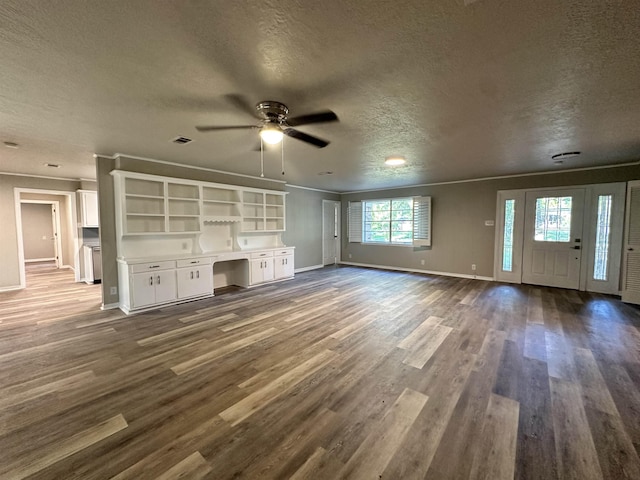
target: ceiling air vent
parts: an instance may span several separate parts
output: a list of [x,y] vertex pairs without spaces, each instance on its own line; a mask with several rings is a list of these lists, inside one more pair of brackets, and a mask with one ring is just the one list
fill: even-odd
[[186,137],[180,136],[178,136],[172,140],[173,143],[180,144],[186,144],[192,142],[192,139]]

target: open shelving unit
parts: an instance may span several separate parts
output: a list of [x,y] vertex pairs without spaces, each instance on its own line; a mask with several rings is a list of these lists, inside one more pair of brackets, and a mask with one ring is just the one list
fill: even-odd
[[236,189],[208,186],[203,186],[202,219],[204,225],[212,224],[218,222],[238,222],[242,221],[240,192]]
[[179,234],[197,234],[205,231],[209,227],[222,224],[239,224],[241,233],[262,232],[272,233],[285,231],[285,192],[281,192],[236,186],[186,180],[122,171],[114,171],[117,195],[120,199],[121,208],[117,210],[119,218],[121,236]]

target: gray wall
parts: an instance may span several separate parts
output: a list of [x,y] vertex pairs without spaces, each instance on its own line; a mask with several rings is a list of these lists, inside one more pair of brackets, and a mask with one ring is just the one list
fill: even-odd
[[0,226],[0,249],[1,253],[0,288],[14,288],[20,286],[20,274],[18,248],[18,241],[14,194],[14,187],[23,188],[75,192],[80,186],[79,182],[68,180],[56,180],[0,174]]
[[323,265],[322,246],[322,223],[323,219],[322,204],[323,199],[340,201],[340,194],[305,189],[288,185],[285,189],[288,193],[286,200],[286,232],[283,236],[284,244],[296,247],[295,254],[295,269]]
[[[346,233],[342,239],[342,260],[348,262],[459,274],[493,277],[493,266],[495,227],[484,227],[484,220],[496,220],[497,191],[504,190],[606,183],[640,179],[640,165],[633,166],[529,176],[388,190],[347,194],[342,195],[342,231],[347,232],[347,210],[349,201],[368,199],[423,195],[432,197],[432,247],[416,249],[409,247],[364,245],[348,242]],[[471,264],[477,264],[477,272],[471,270]]]
[[53,239],[52,205],[48,204],[43,204],[21,203],[22,234],[24,249],[24,257],[25,261],[37,259],[55,258],[55,247]]

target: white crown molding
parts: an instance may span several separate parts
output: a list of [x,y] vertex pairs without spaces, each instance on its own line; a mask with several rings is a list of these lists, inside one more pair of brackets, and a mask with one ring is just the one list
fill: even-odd
[[640,165],[640,160],[636,161],[619,164],[585,167],[550,171],[534,172],[519,174],[506,175],[502,176],[484,177],[475,179],[457,180],[442,182],[427,183],[393,187],[388,187],[375,189],[371,189],[342,192],[341,195],[382,191],[406,189],[411,188],[435,186],[479,182],[512,178],[517,178],[544,175],[552,175],[564,173],[569,173],[583,171],[598,170],[634,166]]
[[[40,175],[28,174],[8,172],[0,172],[0,175],[15,176],[22,177],[35,178],[55,180],[62,181],[72,181],[79,182],[83,180],[79,178],[60,177],[56,177]],[[95,181],[96,180],[90,180]]]
[[236,173],[199,166],[187,165],[168,161],[136,156],[123,153],[116,153],[112,155],[94,154],[94,158],[100,157],[104,158],[115,159],[119,157],[124,157],[136,160],[140,160],[155,163],[172,166],[215,173],[233,176],[277,183],[286,184],[286,181],[268,178]]
[[324,193],[328,193],[340,195],[340,192],[321,189],[309,187],[300,186],[291,184],[286,184],[286,187],[288,187],[307,190],[320,192]]

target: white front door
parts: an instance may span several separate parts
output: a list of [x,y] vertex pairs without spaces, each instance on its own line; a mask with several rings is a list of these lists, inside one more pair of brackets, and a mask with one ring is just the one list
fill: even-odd
[[525,208],[522,282],[534,284],[573,289],[580,289],[580,273],[583,241],[583,217],[585,193],[583,188],[537,191],[526,192]]
[[323,265],[335,264],[339,259],[339,230],[340,208],[340,202],[323,200]]

